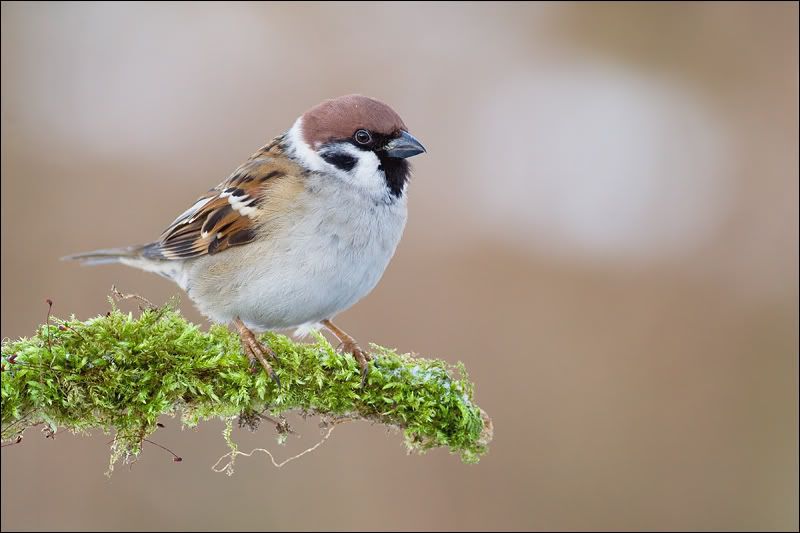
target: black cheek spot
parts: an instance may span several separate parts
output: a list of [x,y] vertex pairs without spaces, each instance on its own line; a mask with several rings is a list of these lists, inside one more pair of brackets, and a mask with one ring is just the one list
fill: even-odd
[[356,158],[348,154],[336,152],[322,154],[322,157],[325,161],[342,170],[348,172],[354,168],[357,162]]

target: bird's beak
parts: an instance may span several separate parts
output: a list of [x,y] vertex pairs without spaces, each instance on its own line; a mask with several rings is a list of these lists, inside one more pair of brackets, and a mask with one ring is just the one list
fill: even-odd
[[387,155],[394,158],[406,158],[426,152],[425,148],[417,139],[407,132],[401,130],[401,135],[388,143],[384,149]]

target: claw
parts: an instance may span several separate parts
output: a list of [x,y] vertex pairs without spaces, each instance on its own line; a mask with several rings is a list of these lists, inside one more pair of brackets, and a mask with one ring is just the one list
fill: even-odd
[[275,383],[279,390],[281,387],[281,383],[279,378],[273,369],[269,374],[271,378]]
[[277,374],[271,366],[264,367],[260,362],[257,357],[251,354],[248,348],[245,348],[245,351],[248,356],[250,360],[250,372],[254,374],[260,371],[260,367],[264,369],[279,388],[281,387],[281,383],[279,378]]
[[237,319],[234,323],[239,331],[241,341],[243,350],[250,360],[251,371],[255,372],[257,368],[256,364],[256,360],[258,361],[270,377],[280,389],[280,380],[271,366],[267,361],[266,356],[277,359],[274,353],[269,347],[264,345],[258,341],[253,333]]
[[360,368],[361,380],[360,385],[363,389],[366,385],[369,372],[369,362],[371,358],[368,353],[364,352],[358,345],[353,343],[351,344],[345,343],[342,350],[349,353],[354,357]]
[[340,347],[342,351],[349,353],[355,358],[361,370],[361,389],[366,386],[369,369],[369,362],[372,358],[369,354],[361,349],[352,337],[333,324],[330,320],[327,319],[320,322],[341,341]]

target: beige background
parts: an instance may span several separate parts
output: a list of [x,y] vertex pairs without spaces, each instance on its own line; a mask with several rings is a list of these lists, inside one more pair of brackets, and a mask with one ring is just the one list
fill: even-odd
[[[318,451],[278,471],[261,456],[241,460],[231,479],[209,468],[225,450],[219,422],[184,431],[171,418],[153,439],[184,456],[181,465],[151,446],[136,464],[105,478],[108,436],[80,437],[61,432],[53,442],[32,431],[22,445],[2,449],[2,529],[797,529],[798,518],[798,5],[792,4],[481,4],[127,5],[2,4],[2,337],[26,336],[46,317],[45,297],[55,300],[55,314],[88,317],[107,310],[106,296],[112,283],[161,303],[180,290],[161,278],[121,267],[84,268],[56,260],[66,253],[151,240],[181,211],[312,104],[335,95],[358,91],[390,102],[430,152],[416,159],[407,232],[379,287],[339,320],[357,338],[465,363],[477,385],[476,399],[494,418],[496,435],[489,455],[477,466],[464,465],[444,451],[406,457],[400,436],[366,424],[343,426]],[[243,449],[266,445],[282,459],[317,442],[315,424],[297,424],[303,436],[280,449],[268,427],[255,434],[235,433]],[[182,307],[192,320],[202,319],[185,298]]]

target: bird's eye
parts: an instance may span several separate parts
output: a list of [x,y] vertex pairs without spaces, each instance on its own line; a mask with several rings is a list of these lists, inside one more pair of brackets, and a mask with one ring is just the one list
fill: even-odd
[[360,144],[364,145],[370,143],[372,139],[370,134],[367,130],[361,129],[355,133],[354,137],[356,141]]

